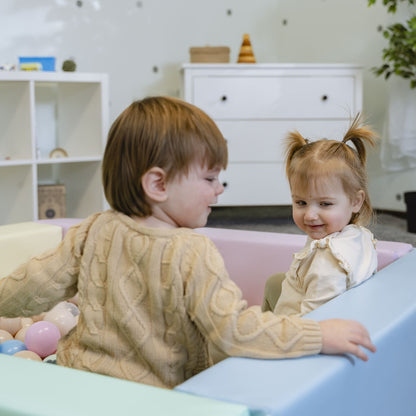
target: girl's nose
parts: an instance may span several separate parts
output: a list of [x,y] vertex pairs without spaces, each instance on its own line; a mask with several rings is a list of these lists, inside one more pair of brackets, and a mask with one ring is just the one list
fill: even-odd
[[306,210],[305,213],[305,219],[308,220],[313,220],[317,218],[318,217],[317,210],[313,207],[309,206]]

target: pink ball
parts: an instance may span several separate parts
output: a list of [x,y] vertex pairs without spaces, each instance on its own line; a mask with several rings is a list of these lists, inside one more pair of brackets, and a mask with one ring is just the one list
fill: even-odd
[[49,322],[45,321],[38,321],[29,327],[26,333],[25,338],[25,342],[27,349],[34,352],[43,358],[52,354],[56,351],[58,342],[61,336],[58,328],[53,324]]

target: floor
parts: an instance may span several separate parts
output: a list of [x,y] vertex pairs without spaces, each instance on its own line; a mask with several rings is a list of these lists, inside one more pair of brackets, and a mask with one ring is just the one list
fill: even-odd
[[[302,233],[293,222],[291,216],[291,208],[287,206],[283,207],[214,207],[207,224],[208,227],[238,229],[262,231],[300,234]],[[407,220],[405,215],[388,213],[378,211],[373,222],[369,227],[372,231],[376,239],[381,240],[406,242],[411,244],[416,248],[416,233],[410,233],[407,229]]]

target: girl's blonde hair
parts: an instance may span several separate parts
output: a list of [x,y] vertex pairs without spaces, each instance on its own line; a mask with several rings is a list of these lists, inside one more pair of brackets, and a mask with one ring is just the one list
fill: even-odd
[[[366,145],[374,146],[378,135],[368,126],[363,126],[361,115],[357,114],[342,141],[322,139],[317,141],[309,141],[296,131],[289,133],[286,139],[286,174],[291,188],[306,190],[310,184],[314,184],[323,179],[335,177],[340,179],[345,192],[352,200],[359,190],[364,191],[365,197],[360,211],[352,216],[350,223],[362,225],[367,225],[372,220],[373,212],[368,192],[368,182],[366,168]],[[354,147],[347,145],[348,141],[353,143]]]

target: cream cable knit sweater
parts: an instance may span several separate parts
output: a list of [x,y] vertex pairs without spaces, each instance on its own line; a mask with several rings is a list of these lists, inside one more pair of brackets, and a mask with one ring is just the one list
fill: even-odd
[[248,309],[239,289],[229,278],[222,259],[215,246],[208,238],[189,229],[156,229],[143,227],[127,216],[110,210],[90,217],[70,230],[58,248],[33,259],[0,281],[0,316],[31,316],[49,310],[56,304],[73,296],[78,292],[80,312],[79,324],[58,343],[58,364],[162,387],[171,388],[210,366],[212,362],[208,350],[208,341],[226,355],[265,358],[294,357],[319,353],[321,346],[321,335],[318,322],[294,317],[276,316],[270,312],[262,313],[257,305]]

